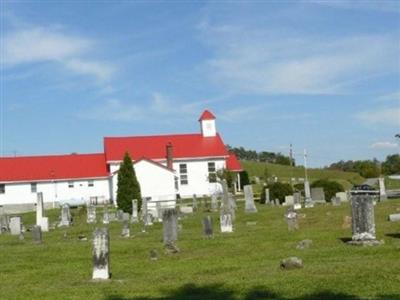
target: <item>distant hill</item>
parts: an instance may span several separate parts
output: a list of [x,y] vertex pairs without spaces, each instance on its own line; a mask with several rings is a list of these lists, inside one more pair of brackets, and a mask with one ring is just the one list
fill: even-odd
[[[285,165],[274,164],[262,162],[248,161],[241,161],[243,167],[248,173],[250,177],[255,176],[262,178],[264,175],[264,170],[267,166],[269,176],[277,176],[280,181],[284,181],[289,182],[291,177],[296,178],[305,178],[304,167],[301,166],[297,167],[293,167]],[[357,173],[353,172],[347,172],[334,170],[316,169],[307,169],[308,177],[311,183],[312,182],[318,179],[328,179],[336,181],[343,185],[346,190],[351,188],[355,184],[359,184],[364,183],[365,179]]]

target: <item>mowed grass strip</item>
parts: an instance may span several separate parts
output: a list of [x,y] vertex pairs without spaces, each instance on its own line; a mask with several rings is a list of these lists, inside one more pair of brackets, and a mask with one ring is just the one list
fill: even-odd
[[[375,214],[378,239],[383,239],[386,244],[376,247],[358,247],[346,245],[343,240],[351,237],[351,229],[342,229],[343,217],[351,214],[348,202],[336,208],[328,204],[300,210],[300,230],[289,233],[284,218],[285,208],[257,204],[258,214],[244,214],[243,202],[239,202],[233,234],[220,234],[219,229],[219,214],[202,212],[183,218],[180,222],[182,226],[178,243],[181,252],[175,255],[164,254],[162,243],[162,224],[155,224],[145,233],[141,233],[142,225],[135,224],[130,228],[134,236],[128,239],[120,237],[122,223],[110,223],[111,247],[111,263],[112,279],[106,282],[92,282],[91,238],[95,226],[86,224],[86,215],[76,209],[72,210],[76,225],[69,228],[58,228],[44,235],[44,244],[33,245],[30,233],[25,234],[25,240],[21,241],[17,237],[4,234],[0,236],[0,299],[149,299],[365,299],[400,299],[400,223],[386,221],[390,213],[400,212],[400,199],[377,204]],[[304,261],[304,268],[285,272],[279,268],[280,259],[296,255]],[[205,239],[202,234],[202,217],[212,214],[215,234],[213,239]],[[302,239],[310,239],[314,241],[310,249],[296,250],[296,246]],[[25,226],[33,225],[35,218],[34,212],[22,215]],[[56,222],[59,215],[58,209],[46,212],[52,222]],[[158,261],[151,261],[148,254],[154,248],[159,255]],[[79,234],[87,235],[88,241],[78,241]],[[102,209],[98,208],[98,219],[101,219]],[[67,231],[67,239],[62,237]]]

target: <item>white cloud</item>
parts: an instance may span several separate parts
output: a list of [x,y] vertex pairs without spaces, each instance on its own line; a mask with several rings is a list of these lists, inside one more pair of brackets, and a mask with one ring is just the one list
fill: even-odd
[[91,76],[101,81],[107,80],[111,77],[113,70],[112,66],[103,62],[84,59],[85,55],[91,55],[94,50],[95,43],[90,39],[72,35],[50,27],[38,27],[32,26],[28,29],[22,28],[6,33],[1,40],[2,62],[5,66],[11,68],[23,64],[49,62],[53,62],[61,65],[68,70],[78,74]]
[[391,149],[398,148],[399,146],[399,144],[391,142],[386,141],[382,141],[380,142],[376,142],[370,145],[370,148],[375,149]]
[[378,108],[374,110],[367,111],[361,112],[356,115],[356,118],[368,124],[372,124],[374,125],[379,124],[392,126],[396,126],[400,128],[400,106],[396,106],[398,107],[382,108]]
[[293,35],[283,34],[279,35],[269,30],[228,26],[211,26],[204,22],[198,27],[202,34],[203,40],[213,51],[213,58],[209,59],[206,65],[206,70],[210,77],[217,83],[236,92],[262,94],[329,94],[342,93],[355,82],[373,76],[377,76],[383,73],[395,71],[398,67],[398,55],[399,47],[396,37],[389,35],[384,36],[370,35],[346,37],[332,37],[326,38],[305,36],[300,38]]

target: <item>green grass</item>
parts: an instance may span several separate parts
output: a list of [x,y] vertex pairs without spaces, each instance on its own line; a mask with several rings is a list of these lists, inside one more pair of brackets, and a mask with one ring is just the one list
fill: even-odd
[[[248,172],[250,176],[254,176],[263,177],[265,166],[268,170],[269,176],[277,176],[280,181],[285,181],[289,182],[291,177],[298,178],[305,178],[304,167],[294,167],[283,165],[273,164],[260,162],[248,161],[241,161],[243,168]],[[333,170],[313,169],[307,169],[309,180],[312,181],[319,179],[327,179],[334,180],[342,184],[345,189],[349,189],[355,184],[360,184],[366,180],[357,173],[351,172],[346,172]]]
[[[219,234],[218,214],[213,213],[215,236],[211,241],[202,237],[201,220],[205,213],[200,212],[181,221],[183,227],[178,242],[181,252],[175,255],[164,254],[162,246],[162,224],[154,224],[147,233],[141,233],[138,225],[133,226],[134,237],[127,239],[120,238],[121,223],[110,224],[111,244],[111,263],[112,279],[107,282],[91,282],[91,234],[94,228],[85,223],[84,215],[72,210],[77,223],[69,229],[58,228],[44,235],[44,244],[34,245],[28,232],[24,241],[19,241],[17,236],[0,235],[0,299],[99,299],[110,300],[125,299],[147,300],[174,299],[225,299],[229,300],[276,299],[400,299],[400,223],[388,222],[386,215],[400,211],[400,199],[377,204],[375,211],[378,238],[384,240],[386,244],[376,247],[359,247],[346,245],[341,239],[351,237],[351,230],[341,228],[343,217],[351,213],[348,203],[338,207],[327,205],[299,211],[306,217],[300,219],[300,231],[288,232],[283,216],[285,207],[271,207],[257,204],[259,212],[255,214],[243,214],[243,203],[239,203],[233,234]],[[304,269],[288,271],[279,270],[279,260],[290,256],[297,256],[304,260]],[[313,240],[312,248],[305,250],[296,250],[296,244],[305,238]],[[34,224],[34,213],[22,215],[25,225]],[[150,261],[148,252],[155,248],[159,253],[159,261]],[[47,213],[53,223],[58,217],[59,210],[52,210]],[[86,242],[78,241],[77,234],[86,234],[90,239]],[[249,221],[257,221],[256,225],[245,225]],[[68,234],[68,240],[62,238],[65,230]]]
[[391,179],[387,177],[385,177],[385,183],[386,189],[400,189],[400,180]]

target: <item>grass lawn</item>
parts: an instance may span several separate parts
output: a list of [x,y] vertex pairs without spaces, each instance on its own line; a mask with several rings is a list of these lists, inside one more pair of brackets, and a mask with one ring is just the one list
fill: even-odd
[[[91,235],[94,227],[85,224],[85,216],[74,210],[75,225],[68,229],[58,228],[44,235],[44,243],[40,245],[32,244],[30,233],[26,233],[26,239],[20,242],[17,236],[0,235],[0,299],[101,299],[107,300],[196,299],[244,299],[400,299],[400,222],[389,222],[385,219],[391,213],[400,213],[400,199],[377,204],[375,211],[378,238],[385,241],[385,245],[374,247],[360,247],[345,245],[341,239],[351,237],[351,229],[341,229],[343,217],[351,214],[348,203],[338,207],[327,205],[299,211],[306,216],[300,219],[300,231],[288,232],[283,216],[285,207],[271,207],[257,204],[259,212],[255,214],[243,214],[243,203],[239,203],[233,234],[219,234],[218,214],[213,213],[215,237],[209,240],[203,238],[201,220],[205,213],[198,213],[181,221],[183,227],[178,242],[181,252],[174,255],[165,255],[162,246],[162,224],[154,224],[147,233],[141,233],[139,225],[135,224],[131,229],[135,236],[128,239],[120,238],[121,223],[110,224],[111,244],[111,263],[112,279],[106,282],[92,282]],[[280,259],[296,255],[304,261],[304,269],[284,271],[279,268]],[[313,239],[313,244],[310,249],[296,250],[296,244],[303,239]],[[26,226],[34,223],[34,213],[22,215]],[[160,255],[158,261],[150,261],[149,254],[150,249],[156,249]],[[58,219],[59,210],[47,211],[52,223]],[[78,241],[78,234],[88,235],[89,241]],[[68,239],[63,239],[63,231],[67,231]],[[245,225],[256,220],[256,225]]]

